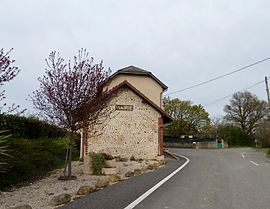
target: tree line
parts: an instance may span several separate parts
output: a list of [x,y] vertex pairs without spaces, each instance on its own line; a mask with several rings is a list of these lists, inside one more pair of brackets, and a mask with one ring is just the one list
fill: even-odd
[[164,98],[163,102],[165,110],[174,117],[174,121],[165,129],[165,135],[173,137],[192,136],[203,138],[223,139],[228,142],[229,145],[234,146],[250,146],[254,145],[256,139],[263,147],[270,147],[270,125],[269,104],[265,101],[261,100],[255,95],[247,91],[244,92],[238,92],[234,94],[227,105],[225,105],[224,110],[225,116],[220,118],[212,118],[212,121],[209,115],[202,105],[195,105],[190,101],[186,101],[176,98],[172,99],[168,98]]

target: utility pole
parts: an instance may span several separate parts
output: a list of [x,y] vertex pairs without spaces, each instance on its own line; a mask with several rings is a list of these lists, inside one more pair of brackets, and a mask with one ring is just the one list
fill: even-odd
[[268,79],[266,76],[265,78],[266,90],[267,94],[268,104],[270,107],[270,99],[269,92],[268,83]]

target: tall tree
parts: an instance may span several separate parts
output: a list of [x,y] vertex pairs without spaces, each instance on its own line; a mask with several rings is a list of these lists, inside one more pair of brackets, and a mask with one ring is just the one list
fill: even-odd
[[266,101],[259,100],[257,96],[247,91],[244,92],[238,92],[233,95],[231,101],[230,99],[230,104],[226,105],[225,104],[224,110],[226,114],[225,119],[238,125],[244,132],[250,136],[254,134],[256,129],[267,115],[268,110]]
[[[4,48],[0,49],[0,87],[1,87],[6,83],[13,79],[19,72],[19,71],[18,67],[14,66],[14,64],[15,60],[11,59],[9,55],[13,49],[8,50],[10,51],[4,52]],[[2,102],[5,98],[5,90],[1,90],[0,93],[0,102],[2,103],[0,106],[0,114],[3,114],[3,109],[6,105],[7,104]],[[11,104],[13,105],[9,107],[7,111],[7,113],[11,112],[15,110],[19,107],[14,104]]]
[[48,120],[62,127],[67,129],[70,134],[66,158],[66,164],[64,172],[64,178],[71,179],[72,140],[72,135],[84,126],[88,126],[95,123],[99,119],[106,116],[106,111],[104,111],[110,98],[110,95],[106,87],[106,80],[110,74],[110,70],[105,70],[101,62],[98,64],[94,64],[93,59],[89,57],[89,53],[84,49],[80,49],[77,57],[75,55],[73,63],[69,60],[66,64],[62,57],[57,52],[53,51],[46,60],[47,66],[44,76],[38,78],[40,84],[40,88],[33,92],[33,102],[35,107],[42,112],[44,117]]
[[164,98],[163,102],[165,111],[167,111],[174,119],[174,120],[166,129],[166,134],[171,136],[192,135],[203,135],[210,127],[210,120],[209,115],[204,109],[202,105],[194,105],[189,101],[184,101],[177,98],[176,99]]

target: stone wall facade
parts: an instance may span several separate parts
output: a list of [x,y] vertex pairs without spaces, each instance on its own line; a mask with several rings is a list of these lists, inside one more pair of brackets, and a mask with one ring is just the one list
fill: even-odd
[[[103,153],[103,152],[112,154],[114,156],[119,156],[127,158],[133,157],[136,159],[155,159],[159,152],[159,132],[158,121],[161,116],[160,113],[151,106],[129,88],[127,87],[123,87],[118,90],[116,95],[112,98],[109,107],[113,110],[108,120],[104,121],[103,125],[97,125],[89,131],[88,145],[88,149],[86,153],[92,152]],[[122,105],[128,105],[128,108],[124,110],[118,107]],[[99,130],[94,135],[93,130]]]

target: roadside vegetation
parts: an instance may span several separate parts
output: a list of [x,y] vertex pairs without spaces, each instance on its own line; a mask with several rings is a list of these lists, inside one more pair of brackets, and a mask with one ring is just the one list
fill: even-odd
[[183,135],[206,136],[210,129],[210,118],[208,112],[204,109],[202,105],[196,105],[189,101],[180,100],[179,98],[172,99],[164,97],[163,104],[165,111],[169,113],[174,119],[174,121],[170,125],[166,127],[165,132],[166,136],[176,137],[180,137]]
[[[0,190],[13,185],[17,185],[21,182],[31,181],[44,175],[49,171],[63,165],[65,153],[67,145],[67,140],[65,137],[65,133],[62,129],[33,117],[29,117],[17,116],[24,112],[24,110],[19,110],[19,105],[5,103],[5,91],[2,87],[8,82],[13,81],[21,70],[15,65],[15,61],[10,56],[13,49],[6,51],[4,49],[0,49]],[[79,155],[75,145],[75,158]]]
[[[1,139],[4,138],[3,145],[5,155],[1,154],[1,163],[5,166],[0,173],[0,189],[11,186],[18,185],[18,183],[23,183],[37,179],[45,175],[52,170],[63,166],[65,161],[65,154],[68,142],[68,141],[63,130],[55,126],[49,124],[43,121],[41,121],[32,117],[29,118],[20,116],[8,115],[0,115],[0,126],[1,130],[10,130],[8,131],[2,132]],[[74,150],[73,160],[78,159],[79,155],[78,148],[78,144],[74,144]],[[76,139],[79,140],[79,136],[75,136]],[[11,134],[8,138],[4,136]]]
[[209,115],[202,105],[193,105],[192,102],[176,99],[165,98],[163,101],[165,110],[171,114],[174,118],[174,122],[165,128],[165,142],[186,142],[190,141],[189,136],[192,138],[205,140],[207,141],[211,140],[222,139],[228,143],[229,147],[256,147],[256,146],[265,148],[270,147],[270,119],[269,108],[267,102],[261,100],[255,95],[247,91],[243,92],[238,92],[233,95],[229,103],[224,108],[225,116],[223,117],[212,118],[210,123]]
[[268,148],[266,152],[267,156],[270,157],[270,148]]

